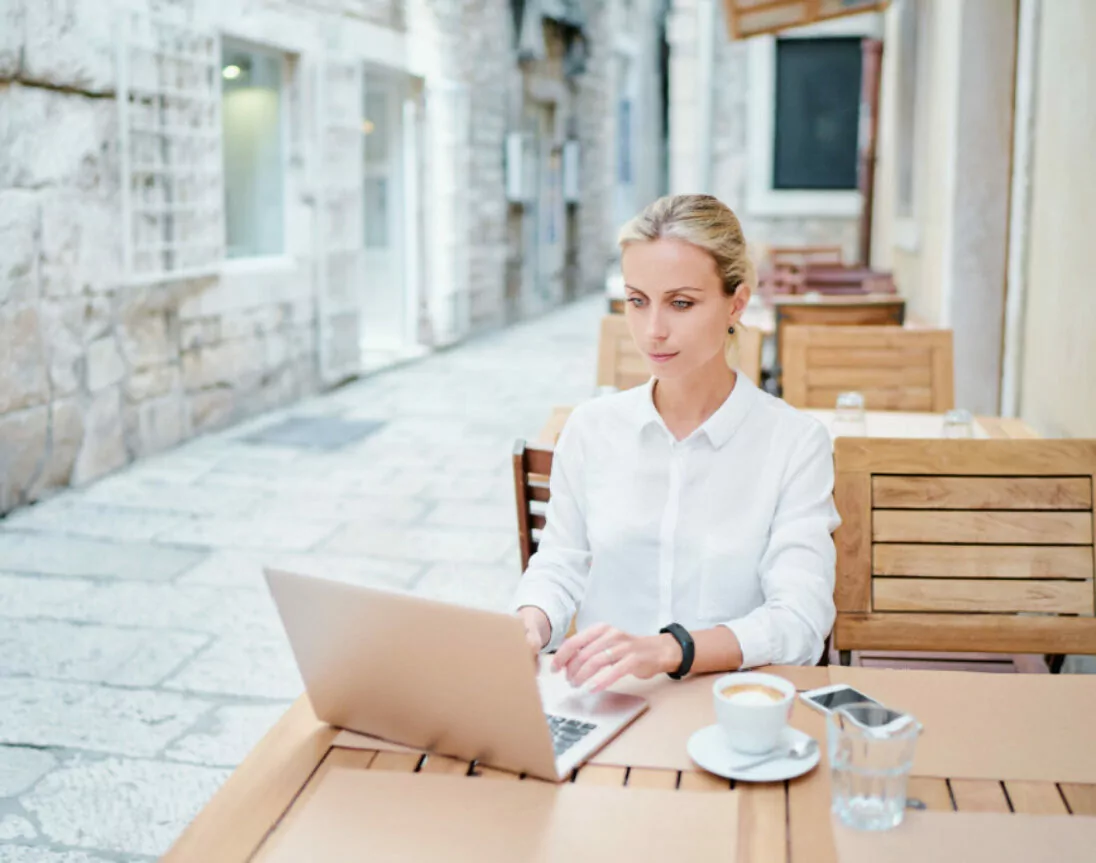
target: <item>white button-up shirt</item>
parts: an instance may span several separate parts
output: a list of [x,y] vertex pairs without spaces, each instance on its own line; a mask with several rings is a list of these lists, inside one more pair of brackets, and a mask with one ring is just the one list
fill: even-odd
[[744,666],[816,663],[834,620],[835,547],[830,533],[841,523],[833,502],[832,441],[823,424],[761,390],[740,373],[730,396],[710,418],[684,440],[676,441],[653,405],[653,383],[583,403],[569,417],[554,453],[545,530],[516,592],[513,607],[532,605],[544,610],[553,628],[549,649],[559,646],[576,611],[578,630],[602,621],[634,635],[652,635],[672,621],[692,630],[724,625],[735,633],[743,651]]

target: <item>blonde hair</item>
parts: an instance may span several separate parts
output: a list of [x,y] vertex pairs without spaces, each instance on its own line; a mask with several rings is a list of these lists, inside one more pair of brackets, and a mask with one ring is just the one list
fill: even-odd
[[[733,296],[740,285],[745,284],[752,290],[756,285],[756,269],[749,255],[739,220],[730,208],[713,196],[700,194],[683,194],[662,197],[651,203],[622,227],[618,235],[618,244],[622,251],[630,244],[666,238],[684,241],[706,252],[713,258],[725,295]],[[729,335],[726,344],[728,361],[732,363],[735,338]]]

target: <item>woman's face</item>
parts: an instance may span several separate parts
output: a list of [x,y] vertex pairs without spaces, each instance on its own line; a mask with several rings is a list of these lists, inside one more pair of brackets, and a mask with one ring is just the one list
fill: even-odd
[[654,376],[660,379],[684,377],[710,364],[725,364],[724,352],[728,328],[737,321],[749,298],[749,288],[742,284],[732,297],[726,295],[712,255],[683,240],[665,239],[628,244],[622,254],[622,268],[625,285],[626,317],[634,340],[646,358]]

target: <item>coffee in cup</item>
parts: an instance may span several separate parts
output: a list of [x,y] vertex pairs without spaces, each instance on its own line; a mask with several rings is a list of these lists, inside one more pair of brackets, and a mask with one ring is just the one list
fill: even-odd
[[747,705],[763,705],[782,701],[786,698],[784,692],[768,685],[757,683],[738,683],[727,687],[722,690],[722,696],[732,703]]
[[728,745],[734,750],[749,754],[763,754],[772,750],[777,744],[790,716],[796,690],[790,682],[774,675],[757,672],[739,672],[721,677],[714,682],[713,695],[718,723],[724,732]]

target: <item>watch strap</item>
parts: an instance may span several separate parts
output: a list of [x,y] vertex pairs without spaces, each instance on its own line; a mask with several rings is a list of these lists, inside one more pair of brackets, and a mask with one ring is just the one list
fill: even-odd
[[674,679],[681,679],[688,674],[693,664],[695,656],[695,643],[691,635],[684,627],[677,623],[671,623],[660,630],[660,634],[670,634],[678,643],[682,651],[682,661],[676,671],[668,672],[668,676]]

